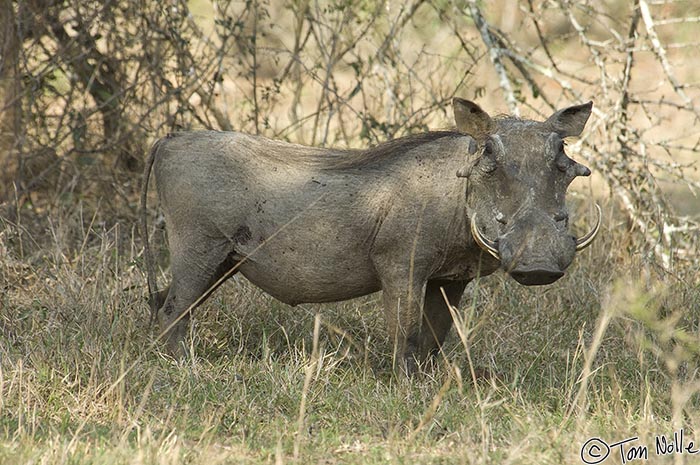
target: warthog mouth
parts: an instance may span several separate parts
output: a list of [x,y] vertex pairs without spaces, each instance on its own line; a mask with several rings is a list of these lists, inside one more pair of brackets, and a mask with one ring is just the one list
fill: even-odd
[[564,275],[564,271],[554,268],[543,266],[526,266],[524,267],[520,267],[509,272],[509,275],[519,283],[526,286],[545,285],[550,284],[556,281]]
[[[474,214],[471,219],[470,226],[471,232],[476,242],[483,250],[487,252],[495,258],[500,261],[501,259],[498,247],[498,240],[495,241],[488,238],[480,231],[476,223],[476,214]],[[599,205],[595,204],[597,211],[597,219],[595,224],[589,232],[576,240],[576,252],[581,251],[590,245],[596,237],[600,228],[602,220],[602,211]]]

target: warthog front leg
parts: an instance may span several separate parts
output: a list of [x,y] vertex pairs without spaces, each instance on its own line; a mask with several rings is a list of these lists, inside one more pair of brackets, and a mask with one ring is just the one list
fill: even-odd
[[425,357],[420,351],[422,307],[425,293],[425,285],[412,286],[408,285],[385,285],[383,289],[383,302],[389,337],[393,344],[393,366],[395,371],[410,375],[414,374],[418,369],[419,364]]
[[423,313],[423,320],[419,345],[421,354],[436,355],[445,339],[452,325],[453,321],[451,313],[445,298],[446,297],[450,305],[454,306],[458,305],[465,288],[469,281],[467,280],[462,281],[432,280],[427,283]]
[[393,342],[394,352],[394,368],[409,375],[418,371],[419,365],[438,352],[452,325],[452,316],[445,300],[445,295],[451,305],[457,305],[468,281],[457,281],[435,280],[424,284],[396,286],[386,285],[383,290],[383,300],[389,335]]

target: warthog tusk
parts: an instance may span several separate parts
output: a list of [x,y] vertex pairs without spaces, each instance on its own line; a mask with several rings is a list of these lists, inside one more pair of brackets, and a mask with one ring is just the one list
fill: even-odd
[[584,249],[591,244],[597,235],[601,225],[602,216],[602,212],[601,207],[597,204],[595,204],[597,211],[598,215],[596,223],[592,229],[584,236],[576,240],[576,251],[580,251]]
[[479,230],[476,224],[476,217],[475,213],[471,220],[470,227],[472,235],[477,243],[482,249],[486,251],[499,261],[500,257],[496,242],[493,241],[485,237]]

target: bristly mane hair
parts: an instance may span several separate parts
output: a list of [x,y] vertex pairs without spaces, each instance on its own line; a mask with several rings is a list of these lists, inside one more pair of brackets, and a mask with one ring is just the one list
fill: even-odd
[[461,137],[465,135],[455,130],[444,130],[442,131],[431,131],[424,133],[410,135],[384,142],[367,149],[345,150],[333,150],[329,157],[327,155],[323,168],[326,169],[337,169],[362,167],[382,158],[392,155],[398,155],[403,154],[417,147],[447,137]]

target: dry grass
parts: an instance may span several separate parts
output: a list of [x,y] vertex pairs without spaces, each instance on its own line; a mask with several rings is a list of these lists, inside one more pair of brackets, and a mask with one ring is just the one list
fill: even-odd
[[[607,234],[577,260],[567,277],[554,285],[536,289],[523,288],[498,274],[471,285],[456,313],[457,326],[441,359],[427,373],[409,381],[395,379],[391,374],[389,347],[377,296],[331,305],[287,307],[267,296],[241,278],[224,285],[195,315],[187,361],[177,362],[164,355],[152,340],[138,248],[129,231],[102,228],[90,219],[65,216],[58,225],[47,225],[52,246],[30,250],[35,236],[5,221],[0,231],[4,293],[2,298],[0,362],[0,463],[407,463],[575,463],[584,441],[596,435],[612,442],[635,436],[653,452],[654,436],[683,427],[689,437],[696,431],[699,383],[697,376],[699,303],[696,270],[671,276],[644,259],[628,256],[621,247],[628,232],[608,226]],[[79,234],[65,235],[64,224],[78,225]]]

